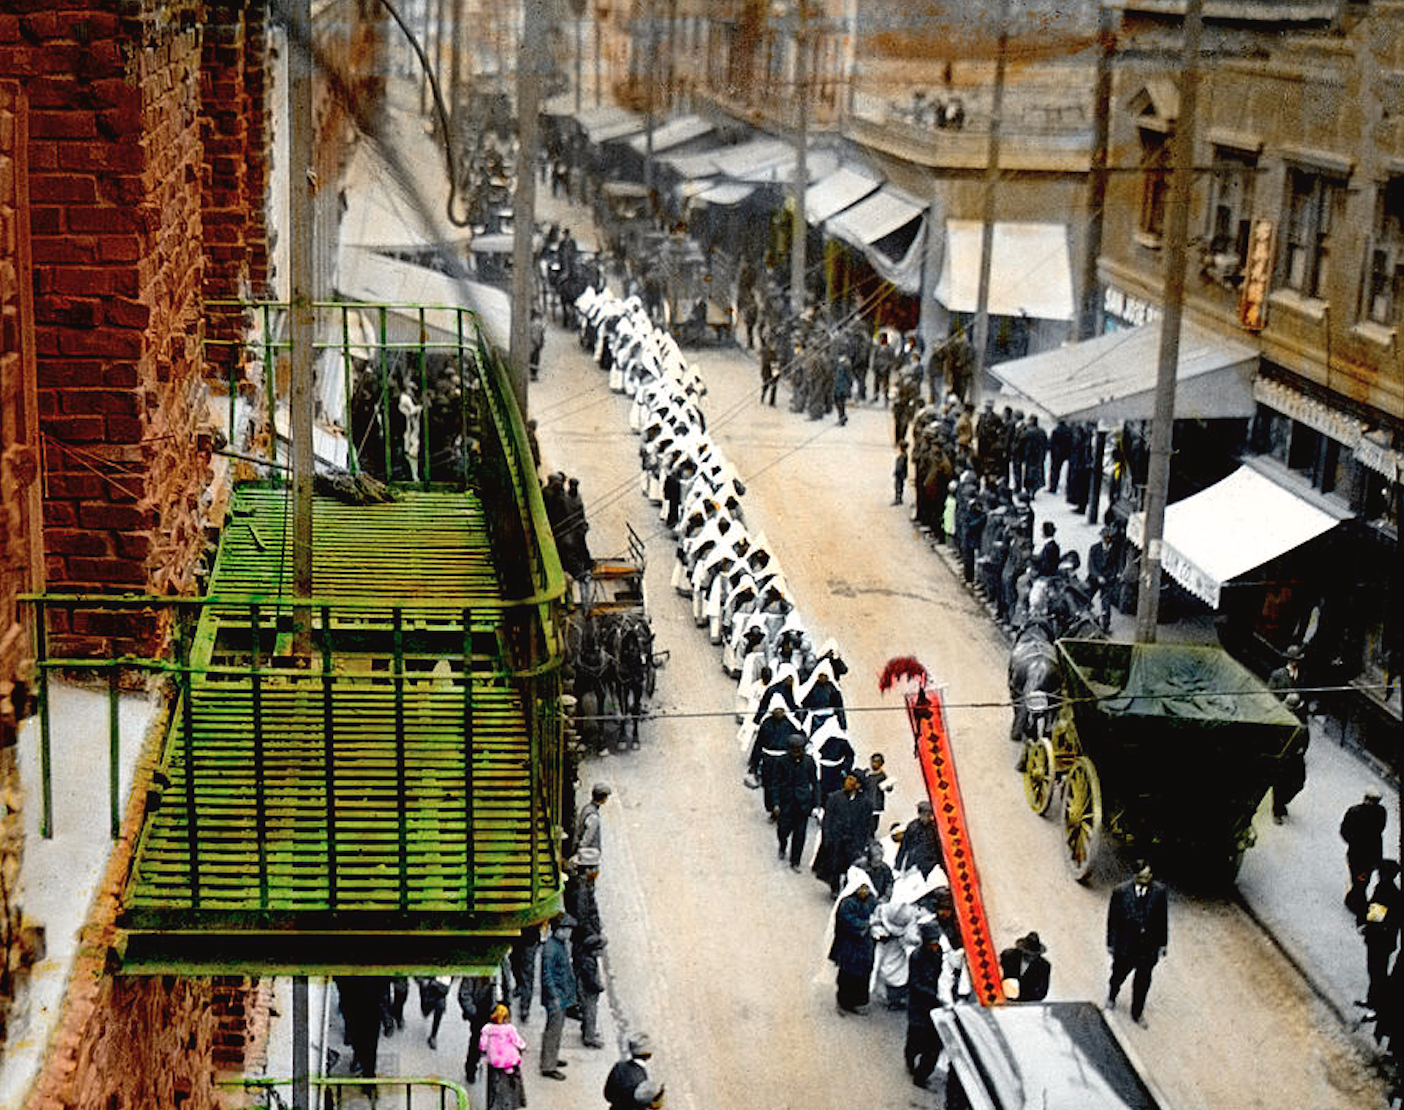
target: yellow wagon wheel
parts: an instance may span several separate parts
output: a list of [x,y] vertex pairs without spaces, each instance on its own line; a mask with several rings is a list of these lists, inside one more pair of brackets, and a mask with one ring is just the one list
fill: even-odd
[[1026,742],[1023,778],[1024,793],[1028,805],[1036,814],[1046,815],[1050,806],[1056,783],[1053,746],[1046,737]]
[[1082,882],[1088,877],[1100,847],[1103,834],[1103,810],[1099,779],[1092,761],[1084,756],[1078,756],[1071,764],[1064,779],[1063,806],[1063,818],[1069,870],[1077,881]]

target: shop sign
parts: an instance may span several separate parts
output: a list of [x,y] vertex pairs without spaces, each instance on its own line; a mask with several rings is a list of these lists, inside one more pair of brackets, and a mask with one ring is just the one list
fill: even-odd
[[1251,331],[1261,331],[1266,325],[1268,295],[1270,286],[1274,237],[1274,226],[1272,220],[1260,219],[1253,222],[1239,301],[1239,321],[1244,328]]

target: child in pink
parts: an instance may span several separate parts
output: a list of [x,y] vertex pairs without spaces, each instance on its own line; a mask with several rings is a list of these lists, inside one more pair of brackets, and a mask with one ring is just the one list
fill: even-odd
[[522,1072],[522,1051],[527,1044],[509,1020],[509,1008],[499,1003],[492,1011],[489,1024],[484,1027],[480,1036],[479,1045],[487,1064],[487,1110],[518,1110],[526,1105]]

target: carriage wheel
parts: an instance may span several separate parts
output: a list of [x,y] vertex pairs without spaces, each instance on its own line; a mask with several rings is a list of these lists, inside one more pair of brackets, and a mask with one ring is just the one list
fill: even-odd
[[1056,784],[1054,768],[1053,746],[1047,738],[1040,738],[1026,742],[1023,782],[1026,800],[1029,806],[1036,814],[1045,815],[1048,811]]
[[1063,817],[1068,866],[1074,878],[1080,882],[1085,881],[1091,870],[1103,838],[1103,811],[1099,780],[1091,760],[1084,756],[1079,756],[1073,761],[1064,779]]

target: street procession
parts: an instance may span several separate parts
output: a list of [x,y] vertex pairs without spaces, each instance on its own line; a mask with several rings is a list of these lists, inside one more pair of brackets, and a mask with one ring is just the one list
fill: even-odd
[[816,0],[259,2],[140,1],[121,17],[88,1],[0,15],[0,277],[4,524],[0,531],[0,922],[0,1110],[79,1108],[795,1110],[1174,1110],[1404,1110],[1404,935],[1399,537],[1404,495],[1404,129],[1404,5],[1377,3]]

